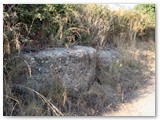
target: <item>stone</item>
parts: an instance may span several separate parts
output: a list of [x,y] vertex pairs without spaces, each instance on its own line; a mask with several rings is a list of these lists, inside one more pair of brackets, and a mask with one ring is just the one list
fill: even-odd
[[97,53],[97,74],[96,72],[97,77],[101,83],[102,84],[107,84],[112,85],[110,81],[111,79],[108,74],[110,67],[118,58],[119,55],[118,54],[116,51],[108,48],[109,49],[99,50]]
[[[59,83],[67,90],[67,94],[68,96],[78,98],[82,93],[90,88],[90,85],[94,84],[95,82],[100,85],[101,88],[104,85],[111,85],[112,87],[112,82],[108,82],[109,78],[104,73],[105,70],[106,72],[109,65],[110,65],[117,56],[117,53],[113,50],[109,49],[103,50],[97,50],[91,47],[79,46],[73,46],[70,48],[52,48],[45,50],[37,52],[29,52],[31,53],[22,54],[23,59],[26,61],[28,68],[30,68],[31,75],[25,75],[25,77],[19,77],[20,81],[20,82],[16,84],[23,84],[21,85],[27,86],[41,93],[46,95],[51,92],[49,91],[55,90],[58,85],[59,87]],[[105,94],[103,94],[99,96],[103,96]],[[106,92],[105,95],[107,95]],[[106,90],[108,89],[107,87]]]
[[90,47],[76,46],[71,47],[73,48],[58,48],[50,49],[38,52],[39,53],[32,53],[24,54],[23,57],[28,63],[31,69],[31,77],[27,75],[27,80],[20,84],[23,84],[32,88],[38,91],[41,91],[44,87],[48,86],[49,87],[54,86],[54,81],[60,81],[65,87],[69,91],[82,91],[87,88],[89,83],[94,79],[96,71],[96,51],[94,48]]

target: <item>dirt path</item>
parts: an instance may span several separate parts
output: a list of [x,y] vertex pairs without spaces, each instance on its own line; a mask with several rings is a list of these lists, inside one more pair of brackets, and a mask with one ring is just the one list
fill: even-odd
[[130,103],[126,103],[122,104],[119,110],[118,111],[106,114],[103,115],[106,116],[155,116],[155,92],[156,91],[152,90],[151,91],[144,94],[140,96],[138,96],[140,97],[134,100]]
[[117,111],[115,111],[108,113],[103,114],[103,116],[155,116],[155,65],[153,64],[152,68],[154,68],[150,70],[151,72],[150,74],[151,76],[149,80],[149,85],[147,87],[137,91],[136,94],[138,93],[138,97],[134,99],[130,102],[128,103],[124,103],[120,105],[120,109]]

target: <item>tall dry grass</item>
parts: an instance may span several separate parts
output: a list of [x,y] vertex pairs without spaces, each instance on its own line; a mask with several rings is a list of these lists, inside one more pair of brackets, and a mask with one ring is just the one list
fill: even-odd
[[[8,54],[16,50],[19,52],[23,46],[28,46],[28,47],[40,49],[49,47],[60,46],[70,46],[74,44],[89,45],[96,46],[100,46],[102,47],[109,43],[118,44],[123,38],[124,42],[130,43],[135,41],[137,37],[142,38],[147,34],[147,30],[150,30],[151,25],[151,21],[149,16],[137,12],[133,10],[128,11],[123,9],[116,11],[111,11],[106,7],[93,4],[89,4],[87,5],[74,5],[74,7],[68,8],[64,7],[67,12],[65,16],[63,16],[58,12],[52,15],[52,8],[54,12],[54,5],[42,6],[37,5],[38,14],[34,12],[34,6],[36,10],[36,6],[31,5],[33,12],[32,16],[28,13],[24,13],[23,17],[30,17],[27,22],[21,18],[23,16],[18,16],[20,11],[24,10],[25,6],[17,5],[4,5],[4,15],[3,19],[4,23],[4,53]],[[40,13],[40,6],[47,10],[45,10]],[[42,29],[39,29],[40,25]]]
[[[119,52],[120,56],[118,61],[114,61],[112,65],[110,65],[109,71],[105,71],[107,77],[116,81],[115,86],[115,91],[116,95],[120,98],[123,103],[126,99],[124,96],[127,91],[131,91],[141,87],[142,79],[144,76],[143,72],[144,66],[142,63],[147,60],[150,61],[147,57],[143,60],[142,56],[149,55],[150,52],[142,54],[139,50],[140,48],[144,50],[143,46],[147,46],[149,45],[144,43],[138,42],[144,39],[146,41],[146,35],[148,38],[148,32],[150,29],[150,19],[148,15],[137,13],[136,11],[132,10],[127,11],[123,9],[116,11],[112,11],[106,7],[93,4],[83,5],[73,5],[73,7],[67,7],[67,5],[62,6],[63,9],[67,10],[66,14],[62,15],[61,11],[54,11],[56,7],[55,5],[30,5],[33,11],[29,11],[33,14],[32,15],[26,12],[22,13],[23,17],[18,14],[23,11],[26,6],[24,5],[16,5],[12,4],[8,5],[7,4],[3,6],[3,10],[4,8],[3,17],[3,61],[4,65],[3,66],[4,74],[3,72],[4,98],[4,115],[34,115],[62,115],[61,110],[63,110],[67,103],[67,94],[65,90],[62,86],[57,83],[57,88],[54,88],[55,91],[60,89],[60,92],[56,91],[52,97],[46,95],[45,91],[41,93],[25,86],[22,88],[27,89],[37,95],[43,101],[37,100],[40,102],[36,103],[33,99],[27,106],[22,102],[22,98],[15,95],[13,91],[12,86],[17,83],[16,78],[21,76],[19,75],[30,75],[30,68],[25,61],[20,58],[20,55],[24,47],[31,49],[41,50],[46,48],[53,47],[69,47],[73,45],[85,45],[92,46],[96,48],[102,48],[107,45],[111,45]],[[69,110],[71,108],[69,106],[65,111]],[[139,44],[143,44],[140,46]],[[58,108],[57,110],[55,106]]]

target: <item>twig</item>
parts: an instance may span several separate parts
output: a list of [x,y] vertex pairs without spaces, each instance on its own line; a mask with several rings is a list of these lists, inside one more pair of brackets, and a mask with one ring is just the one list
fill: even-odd
[[16,99],[7,95],[4,95],[4,97],[11,99],[17,102],[18,103],[20,102]]
[[123,90],[121,94],[122,98],[120,99],[122,99],[122,103],[124,103],[124,94],[125,90]]
[[33,89],[29,88],[29,87],[18,84],[14,84],[11,86],[15,87],[19,87],[27,89],[37,94],[44,102],[48,104],[48,105],[51,109],[54,114],[55,112],[55,115],[60,116],[65,116],[60,112],[62,111],[57,110],[59,109],[55,107],[48,99],[38,92]]
[[12,115],[16,105],[18,104],[16,102],[15,105],[14,105],[10,115],[11,117]]
[[8,12],[16,5],[12,5],[7,12]]
[[19,104],[19,101],[16,99],[7,95],[4,95],[4,97],[6,97],[8,99],[14,100],[16,102],[11,111],[10,116],[12,116],[14,110],[17,104]]
[[30,78],[31,76],[31,69],[27,61],[25,59],[24,61],[28,68],[29,74]]
[[29,29],[27,36],[28,37],[30,33],[31,29],[33,25],[33,23],[35,19],[35,17],[34,17]]
[[107,108],[111,108],[109,107],[113,104],[112,103],[108,105]]

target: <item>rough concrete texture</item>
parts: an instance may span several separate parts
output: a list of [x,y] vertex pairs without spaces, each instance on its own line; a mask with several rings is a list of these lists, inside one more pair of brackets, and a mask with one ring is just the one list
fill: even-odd
[[106,49],[104,50],[99,50],[97,53],[97,67],[98,65],[97,70],[98,68],[97,73],[97,77],[100,81],[102,84],[108,84],[108,82],[111,86],[111,82],[107,80],[112,80],[106,76],[109,76],[107,75],[107,71],[109,71],[109,65],[110,67],[112,63],[115,62],[118,57],[118,55],[116,51],[110,49]]
[[[54,85],[54,81],[57,80],[61,82],[69,91],[75,91],[75,93],[80,92],[88,88],[89,84],[93,82],[95,78],[96,73],[97,57],[98,56],[100,60],[100,67],[106,67],[111,63],[112,59],[116,56],[115,53],[110,50],[101,50],[97,52],[94,48],[90,47],[78,46],[74,46],[71,48],[58,48],[50,49],[38,52],[25,54],[23,55],[25,60],[26,60],[31,68],[31,77],[27,75],[27,79],[28,80],[23,83],[24,84],[38,91],[42,89],[47,86],[50,87]],[[98,74],[101,75],[101,72]]]
[[43,51],[38,52],[40,53],[33,53],[25,54],[24,57],[27,61],[31,69],[32,76],[31,77],[27,76],[27,85],[37,90],[41,89],[43,85],[47,84],[49,85],[53,84],[54,79],[55,80],[60,80],[67,89],[71,89],[77,91],[84,89],[87,87],[89,82],[94,79],[95,73],[96,61],[95,57],[96,49],[89,47],[75,46],[71,48],[60,48],[50,49]]
[[99,50],[97,53],[98,61],[99,59],[101,69],[106,68],[113,62],[113,59],[117,58],[117,52],[113,50],[109,49],[104,49],[106,50]]

